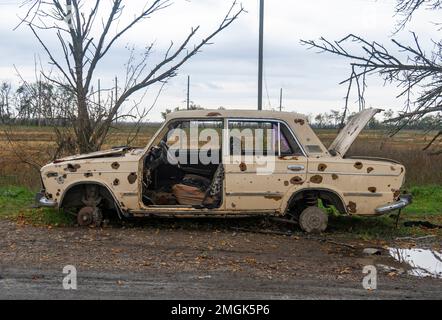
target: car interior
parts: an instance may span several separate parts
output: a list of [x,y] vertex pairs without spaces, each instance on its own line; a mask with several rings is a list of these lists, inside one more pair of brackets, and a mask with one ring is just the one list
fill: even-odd
[[[222,147],[207,150],[208,159],[215,159],[210,163],[202,163],[200,156],[200,145],[192,146],[189,142],[189,134],[183,138],[187,145],[182,148],[172,148],[171,133],[178,129],[185,133],[190,133],[191,128],[196,128],[194,121],[179,121],[170,125],[164,133],[160,134],[160,140],[148,152],[144,161],[143,194],[143,204],[150,207],[186,207],[199,209],[206,208],[218,208],[222,202],[222,191],[224,176],[223,167],[221,163]],[[198,129],[207,128],[221,130],[223,126],[223,121],[206,121],[198,123]]]

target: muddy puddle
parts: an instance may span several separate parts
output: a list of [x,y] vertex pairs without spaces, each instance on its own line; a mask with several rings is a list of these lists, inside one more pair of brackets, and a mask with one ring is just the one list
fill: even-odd
[[406,272],[410,275],[418,277],[430,277],[442,279],[442,252],[432,250],[424,249],[411,249],[389,248],[388,253],[395,261],[401,264],[405,267]]

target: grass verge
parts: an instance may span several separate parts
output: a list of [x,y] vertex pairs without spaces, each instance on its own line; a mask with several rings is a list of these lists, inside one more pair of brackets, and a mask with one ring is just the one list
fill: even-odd
[[433,223],[431,224],[442,226],[442,186],[434,185],[428,186],[419,186],[411,187],[409,190],[413,196],[413,203],[404,209],[396,227],[396,213],[379,217],[345,217],[332,214],[330,218],[330,231],[341,232],[359,237],[364,239],[383,238],[388,238],[412,236],[418,237],[421,236],[434,235],[438,237],[442,237],[442,229],[430,229],[418,226],[412,227],[403,226],[405,221],[423,221]]
[[32,192],[25,188],[21,187],[0,187],[0,218],[13,220],[23,224],[28,224],[36,226],[70,226],[74,225],[74,220],[72,217],[55,210],[47,208],[32,208],[35,196]]
[[[330,217],[329,231],[335,233],[353,236],[364,239],[383,238],[389,238],[405,236],[417,236],[434,235],[442,238],[442,229],[428,229],[420,227],[404,227],[404,221],[426,221],[438,225],[442,225],[442,186],[424,186],[422,187],[414,187],[410,189],[414,197],[414,203],[405,210],[402,215],[396,228],[396,217],[393,215],[388,215],[381,217],[355,217],[339,216],[333,213]],[[28,224],[36,226],[49,226],[60,227],[73,226],[75,223],[75,218],[53,209],[38,209],[32,208],[34,201],[34,194],[26,188],[20,187],[0,187],[0,218],[13,220],[23,224]]]

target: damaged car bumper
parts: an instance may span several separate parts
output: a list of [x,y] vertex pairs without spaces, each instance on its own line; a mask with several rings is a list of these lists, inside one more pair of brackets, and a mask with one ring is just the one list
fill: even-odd
[[412,196],[410,195],[402,195],[399,199],[399,200],[393,203],[389,204],[379,207],[376,209],[376,213],[381,215],[384,214],[391,212],[391,211],[400,210],[404,208],[412,203]]
[[47,198],[45,194],[46,193],[41,192],[36,195],[36,201],[38,206],[41,207],[52,208],[56,208],[58,203],[53,200]]

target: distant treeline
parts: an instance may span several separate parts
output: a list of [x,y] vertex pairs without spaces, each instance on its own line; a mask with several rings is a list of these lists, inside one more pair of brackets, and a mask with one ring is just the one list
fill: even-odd
[[[342,112],[332,109],[330,113],[323,113],[319,114],[314,117],[310,117],[310,121],[313,127],[321,129],[336,129],[340,127],[344,116]],[[418,119],[414,120],[404,125],[403,129],[416,130],[431,130],[435,128],[440,122],[440,117],[437,115],[428,115]],[[380,129],[387,129],[391,128],[397,124],[387,123],[386,124],[385,120],[393,118],[396,116],[394,111],[390,109],[382,113],[382,117],[384,120],[379,120],[376,117],[371,120],[368,125],[368,128],[373,130]],[[356,115],[356,113],[352,113],[345,117],[344,123],[347,123],[350,119]]]
[[[75,99],[73,95],[63,87],[49,84],[46,82],[27,83],[20,85],[15,91],[10,83],[4,82],[0,84],[0,124],[39,126],[68,126],[75,117]],[[340,127],[342,123],[343,115],[342,111],[332,110],[328,113],[321,113],[315,116],[310,116],[310,121],[313,127],[321,129],[332,129]],[[435,127],[440,121],[439,115],[428,115],[406,125],[404,128],[411,129],[429,130]],[[371,129],[384,129],[389,128],[393,126],[373,117],[368,126]],[[393,110],[387,110],[382,115],[384,119],[394,118],[395,114]],[[172,111],[180,111],[180,108],[170,108],[161,114],[164,119]],[[191,102],[189,110],[202,110],[204,108]],[[356,113],[348,114],[344,122],[348,122]],[[131,126],[136,124],[129,122],[120,122],[120,125]],[[101,107],[97,104],[97,108]],[[221,107],[218,109],[225,109]]]

